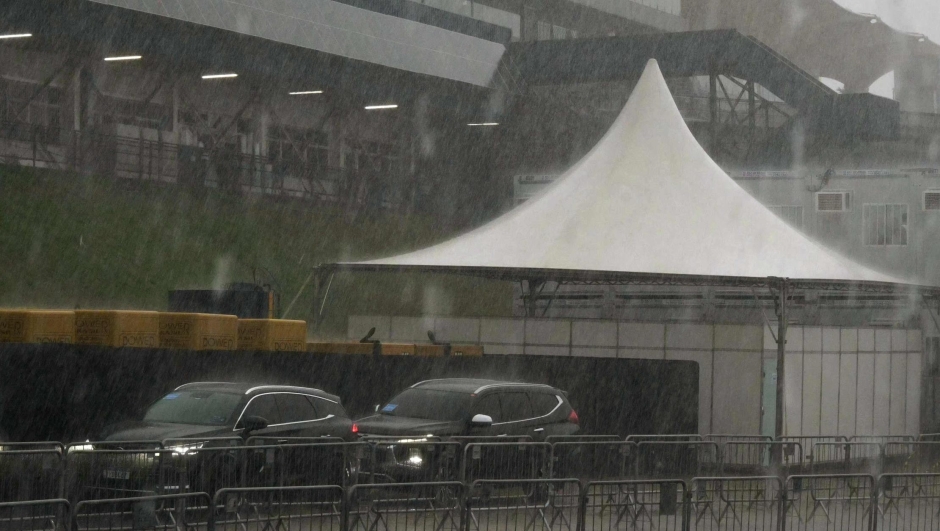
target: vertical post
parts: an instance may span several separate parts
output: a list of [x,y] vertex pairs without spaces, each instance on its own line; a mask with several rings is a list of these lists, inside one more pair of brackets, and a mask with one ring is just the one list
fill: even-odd
[[[776,308],[778,320],[777,347],[776,402],[775,413],[775,437],[779,439],[784,434],[784,411],[785,389],[784,385],[785,367],[785,356],[786,336],[788,324],[788,309],[789,283],[787,279],[774,279],[777,285],[778,297]],[[782,444],[781,449],[778,463],[782,463]]]
[[756,128],[756,98],[755,85],[753,81],[747,81],[746,85],[748,93],[748,120],[749,132],[753,135]]
[[713,158],[717,155],[719,122],[719,114],[717,88],[718,76],[713,70],[709,75],[709,105],[710,127],[710,141],[711,155]]
[[537,317],[537,309],[538,298],[545,284],[545,281],[541,279],[528,279],[525,283],[523,294],[523,299],[526,317]]

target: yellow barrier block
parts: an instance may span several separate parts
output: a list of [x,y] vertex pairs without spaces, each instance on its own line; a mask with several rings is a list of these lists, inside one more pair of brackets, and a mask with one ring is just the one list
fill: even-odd
[[346,342],[339,343],[333,342],[311,342],[307,344],[307,351],[312,353],[329,354],[372,354],[373,348],[372,343]]
[[440,357],[444,355],[444,351],[445,349],[443,345],[424,344],[420,344],[415,346],[415,355],[425,357]]
[[75,314],[71,311],[45,310],[0,310],[0,342],[13,343],[73,343],[75,332]]
[[451,355],[454,356],[479,357],[484,356],[483,345],[451,345]]
[[168,312],[159,314],[159,347],[164,348],[191,350],[235,350],[237,346],[238,328],[238,318],[233,315],[201,314],[197,313],[176,313]]
[[159,344],[159,312],[152,311],[76,310],[75,315],[75,342],[81,344],[114,347],[158,348]]
[[412,356],[416,355],[416,344],[381,343],[381,351],[382,355],[401,356]]
[[302,352],[306,350],[306,322],[301,320],[253,319],[238,319],[238,350],[275,351],[285,351]]

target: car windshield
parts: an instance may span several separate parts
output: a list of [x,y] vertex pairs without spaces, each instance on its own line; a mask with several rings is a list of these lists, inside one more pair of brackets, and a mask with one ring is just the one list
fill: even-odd
[[203,425],[224,425],[232,416],[242,397],[240,394],[212,391],[197,391],[175,391],[168,394],[151,406],[145,415],[143,420],[147,421],[171,423]]
[[470,393],[445,391],[425,389],[408,389],[395,397],[380,410],[381,414],[391,416],[446,421],[461,420],[467,416],[472,396]]

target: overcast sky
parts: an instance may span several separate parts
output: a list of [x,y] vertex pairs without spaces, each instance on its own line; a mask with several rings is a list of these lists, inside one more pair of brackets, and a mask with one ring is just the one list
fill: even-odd
[[[854,12],[872,14],[876,15],[891,27],[904,31],[923,34],[936,43],[940,43],[940,0],[833,0],[837,3]],[[871,85],[870,92],[881,96],[892,97],[894,84],[893,74],[889,74]]]

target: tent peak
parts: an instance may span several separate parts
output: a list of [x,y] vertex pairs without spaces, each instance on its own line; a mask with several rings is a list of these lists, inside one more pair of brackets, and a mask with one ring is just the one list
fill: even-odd
[[708,155],[691,132],[678,109],[656,61],[650,60],[623,108],[601,140],[590,151],[542,192],[509,212],[472,231],[436,245],[402,255],[355,264],[369,268],[477,271],[481,270],[597,273],[602,275],[669,276],[765,279],[769,277],[901,284],[905,282],[867,268],[822,246],[776,216],[739,186]]

